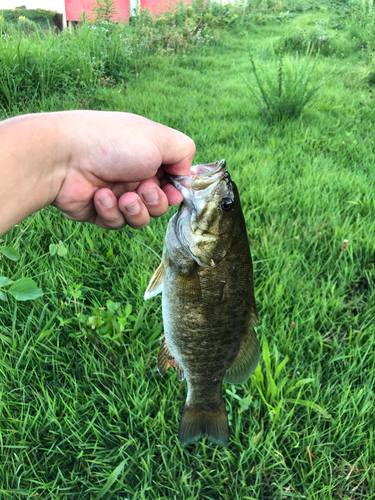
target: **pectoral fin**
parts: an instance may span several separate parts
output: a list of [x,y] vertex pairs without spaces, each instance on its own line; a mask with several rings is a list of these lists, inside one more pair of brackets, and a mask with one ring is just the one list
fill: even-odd
[[202,297],[200,282],[197,273],[194,269],[191,274],[186,275],[182,274],[178,275],[175,281],[175,285],[176,289],[180,291],[180,299],[185,302],[200,301]]
[[165,267],[164,262],[162,262],[157,269],[152,277],[148,286],[145,293],[144,298],[146,300],[159,294],[163,289],[165,274]]
[[256,336],[256,332],[251,325],[249,331],[242,342],[240,350],[232,365],[228,370],[224,378],[226,382],[236,384],[242,384],[248,379],[255,369],[259,362],[260,350],[259,342]]
[[164,376],[167,370],[170,366],[174,366],[176,370],[176,374],[179,381],[185,380],[184,373],[183,371],[176,362],[174,358],[171,354],[167,346],[164,337],[159,349],[157,360],[157,365],[159,373]]

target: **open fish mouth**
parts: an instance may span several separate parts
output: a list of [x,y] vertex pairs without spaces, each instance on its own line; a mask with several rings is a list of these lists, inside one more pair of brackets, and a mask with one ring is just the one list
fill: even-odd
[[221,179],[223,178],[226,173],[226,162],[224,159],[214,163],[196,165],[191,167],[191,175],[185,176],[167,175],[173,185],[181,192],[187,202],[193,198],[207,198],[213,193]]
[[205,208],[211,201],[214,197],[215,193],[223,179],[230,178],[227,172],[225,159],[214,163],[196,165],[191,167],[191,174],[187,176],[180,176],[170,175],[168,176],[172,184],[180,191],[184,198],[181,204],[176,221],[176,235],[182,246],[198,264],[203,267],[210,267],[214,265],[214,261],[210,258],[207,258],[203,255],[199,256],[193,250],[198,245],[203,242],[208,243],[218,241],[219,235],[211,234],[207,227],[199,227],[199,216],[203,213]]

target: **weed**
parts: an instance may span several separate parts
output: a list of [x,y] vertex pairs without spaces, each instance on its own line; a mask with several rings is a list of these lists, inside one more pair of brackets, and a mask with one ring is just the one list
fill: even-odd
[[349,0],[348,6],[350,10],[350,16],[349,23],[358,25],[362,28],[369,26],[373,26],[375,23],[375,9],[374,5],[373,0]]
[[96,5],[93,9],[95,22],[97,23],[101,21],[105,21],[110,22],[115,15],[117,11],[116,10],[115,0],[96,0]]
[[300,116],[304,108],[312,99],[317,91],[327,80],[333,76],[332,73],[328,76],[324,78],[317,84],[313,84],[312,78],[317,62],[317,57],[311,58],[311,51],[307,51],[305,57],[287,58],[283,52],[279,53],[276,75],[274,68],[265,70],[264,68],[259,70],[256,64],[252,53],[250,53],[250,61],[256,85],[253,83],[247,82],[252,97],[257,105],[259,110],[271,124],[283,120],[296,118]]
[[275,46],[275,53],[290,52],[296,52],[303,53],[307,51],[314,53],[318,52],[322,55],[327,56],[335,52],[337,48],[333,43],[327,31],[327,29],[320,26],[313,29],[307,30],[300,27],[296,27],[288,31],[286,31],[284,35]]
[[31,20],[24,17],[20,17],[18,21],[19,29],[23,36],[28,36],[36,34],[38,32],[38,28],[35,22]]

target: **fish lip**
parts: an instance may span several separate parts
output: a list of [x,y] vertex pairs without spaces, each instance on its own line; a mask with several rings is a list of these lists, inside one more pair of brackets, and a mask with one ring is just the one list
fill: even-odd
[[[174,187],[184,196],[185,200],[192,198],[200,191],[208,191],[207,195],[212,189],[224,176],[226,172],[226,163],[225,158],[217,162],[192,166],[190,175],[177,175],[167,174],[168,178]],[[204,189],[194,188],[194,181],[203,181],[204,185]]]
[[191,171],[193,175],[197,175],[200,177],[208,177],[215,176],[221,172],[222,170],[226,169],[226,161],[227,160],[223,159],[217,162],[206,164],[199,164],[191,167]]

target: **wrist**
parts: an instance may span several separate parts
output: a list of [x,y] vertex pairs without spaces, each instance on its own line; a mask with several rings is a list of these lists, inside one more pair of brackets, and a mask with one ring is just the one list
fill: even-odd
[[70,135],[68,131],[68,121],[62,112],[41,114],[25,115],[0,122],[0,149],[1,153],[0,162],[0,198],[2,202],[0,206],[0,234],[4,233],[14,225],[33,213],[52,203],[64,182],[69,161],[70,147]]

